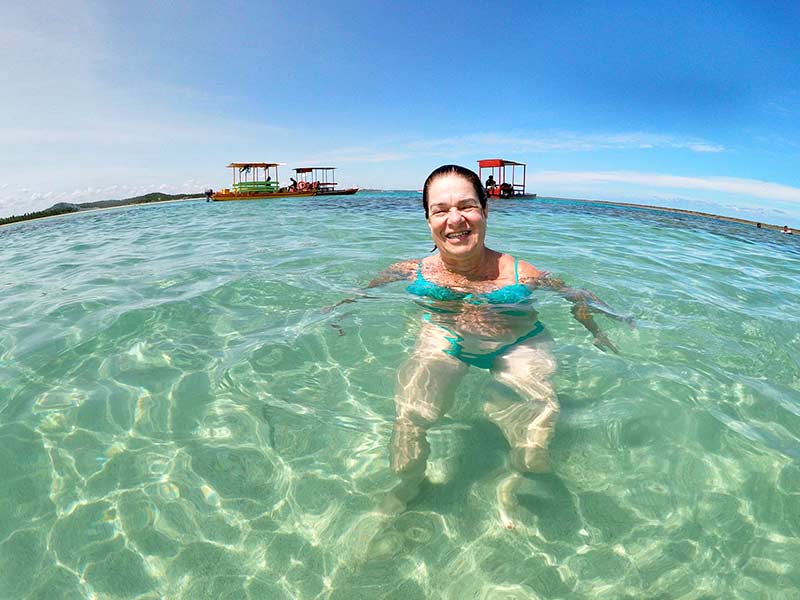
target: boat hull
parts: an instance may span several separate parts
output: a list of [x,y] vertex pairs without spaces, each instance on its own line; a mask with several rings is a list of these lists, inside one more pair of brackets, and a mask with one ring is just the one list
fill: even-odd
[[285,192],[252,192],[248,193],[222,192],[216,192],[211,195],[211,200],[216,201],[234,201],[261,200],[277,198],[298,197],[311,197],[315,195],[315,191],[287,191]]
[[493,190],[487,193],[487,196],[493,200],[518,199],[522,198],[525,199],[537,199],[537,193],[529,194],[513,194],[505,195],[498,193],[493,193]]
[[347,188],[349,189],[333,190],[318,190],[316,195],[320,196],[327,195],[352,195],[359,191],[359,188]]

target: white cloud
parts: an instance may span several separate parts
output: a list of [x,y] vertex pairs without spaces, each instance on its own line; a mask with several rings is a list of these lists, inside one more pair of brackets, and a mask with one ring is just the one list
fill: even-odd
[[534,184],[556,186],[594,185],[601,186],[608,184],[624,184],[642,187],[660,189],[698,190],[731,194],[748,197],[794,203],[800,203],[800,188],[770,182],[749,179],[725,177],[691,177],[667,174],[617,171],[596,172],[543,171],[528,174],[529,185]]
[[765,105],[766,111],[784,117],[788,117],[796,115],[800,112],[800,90],[794,89],[778,96],[773,97]]
[[693,143],[686,146],[691,150],[695,152],[706,153],[715,153],[724,151],[724,147],[718,145],[714,145],[701,143]]
[[433,158],[450,160],[455,157],[492,155],[497,148],[502,148],[504,154],[521,154],[559,152],[590,152],[606,150],[629,150],[682,149],[698,153],[717,153],[726,151],[724,146],[695,138],[684,138],[666,135],[635,132],[610,134],[585,134],[563,131],[540,131],[517,135],[489,133],[434,139],[385,139],[369,145],[333,148],[298,160],[302,164],[367,164],[397,162],[423,158]]
[[565,131],[540,131],[516,135],[508,134],[488,133],[435,139],[388,139],[367,146],[336,148],[304,160],[307,164],[328,162],[339,163],[375,163],[399,161],[423,157],[447,158],[490,154],[497,148],[502,148],[504,153],[509,154],[560,152],[588,152],[604,150],[631,150],[682,149],[699,153],[717,153],[725,151],[725,146],[695,138],[636,132],[604,134],[587,134]]
[[427,152],[437,155],[454,155],[473,154],[485,148],[502,148],[508,153],[573,152],[585,152],[603,150],[637,150],[662,148],[675,149],[685,149],[694,152],[722,152],[726,149],[721,145],[691,137],[684,138],[676,136],[638,132],[606,133],[590,134],[567,131],[549,131],[545,130],[516,135],[506,134],[488,133],[431,140],[421,140],[408,143],[409,150],[416,152]]
[[406,151],[395,152],[371,147],[362,146],[360,147],[346,147],[333,149],[317,155],[300,159],[298,163],[306,165],[317,165],[324,166],[328,164],[355,163],[380,163],[407,160],[414,155]]

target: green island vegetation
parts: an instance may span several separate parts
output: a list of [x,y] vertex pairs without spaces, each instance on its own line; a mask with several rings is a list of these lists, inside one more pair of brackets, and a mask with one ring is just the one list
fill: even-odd
[[32,212],[0,219],[0,225],[4,225],[29,220],[88,210],[119,207],[123,206],[189,199],[201,198],[206,195],[203,193],[174,195],[156,192],[130,198],[115,200],[108,200],[75,204],[69,203],[58,203],[44,210]]

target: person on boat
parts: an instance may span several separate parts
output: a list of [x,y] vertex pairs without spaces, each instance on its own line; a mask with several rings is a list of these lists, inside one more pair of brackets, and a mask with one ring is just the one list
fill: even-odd
[[294,178],[290,177],[291,184],[289,187],[290,191],[296,191],[297,189],[298,183]]
[[490,174],[485,183],[485,187],[488,193],[492,190],[497,186],[496,182],[493,177],[493,174]]
[[398,372],[395,400],[396,411],[390,449],[390,465],[401,481],[389,495],[385,510],[400,512],[417,493],[424,478],[430,448],[426,432],[446,413],[456,399],[457,387],[471,367],[488,371],[494,379],[483,409],[485,416],[500,428],[510,447],[510,471],[497,489],[504,526],[514,528],[510,514],[522,473],[548,471],[547,449],[560,408],[550,378],[557,366],[551,351],[551,338],[532,305],[533,291],[542,288],[554,289],[572,302],[572,314],[592,335],[595,346],[617,353],[617,348],[592,319],[595,311],[633,324],[632,318],[617,316],[591,292],[572,288],[529,263],[485,245],[489,209],[485,190],[475,172],[457,165],[445,165],[433,171],[424,183],[422,203],[437,255],[403,261],[386,268],[368,287],[404,280],[409,282],[407,289],[426,309],[413,352]]

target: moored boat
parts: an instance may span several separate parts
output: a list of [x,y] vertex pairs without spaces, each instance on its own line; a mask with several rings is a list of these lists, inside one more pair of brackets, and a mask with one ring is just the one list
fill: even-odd
[[[517,197],[536,198],[536,194],[527,194],[525,190],[526,164],[504,159],[484,159],[478,161],[478,176],[483,181],[483,171],[488,169],[489,175],[485,182],[485,188],[488,196],[494,198],[506,198]],[[517,181],[517,167],[522,167],[521,182]],[[511,177],[508,178],[507,167],[511,167]],[[498,179],[493,178],[497,173]]]
[[295,197],[311,197],[317,193],[317,189],[306,182],[294,182],[288,186],[280,186],[278,175],[278,167],[286,163],[232,163],[227,166],[232,169],[233,177],[232,187],[213,192],[207,193],[208,197],[214,201],[259,200],[272,198]]
[[359,187],[340,189],[336,188],[337,184],[334,180],[336,167],[300,167],[294,169],[298,179],[298,184],[303,181],[307,185],[316,189],[316,195],[352,195],[359,191]]

